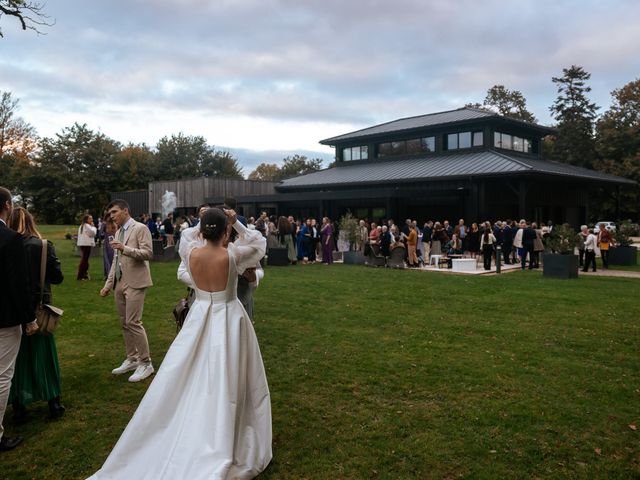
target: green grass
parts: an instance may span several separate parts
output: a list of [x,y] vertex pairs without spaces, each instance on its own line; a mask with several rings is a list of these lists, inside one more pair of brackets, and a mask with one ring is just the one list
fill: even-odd
[[[539,272],[518,272],[490,277],[473,277],[335,265],[269,268],[256,296],[256,325],[272,395],[274,460],[261,479],[581,478],[640,478],[640,433],[628,427],[640,424],[640,312],[638,279],[587,277],[569,281],[544,279]],[[63,420],[46,421],[46,403],[31,405],[32,422],[18,429],[10,426],[11,408],[7,416],[8,434],[18,432],[27,438],[19,449],[3,454],[0,478],[74,479],[88,476],[100,467],[133,413],[149,383],[130,384],[125,377],[113,377],[109,372],[124,359],[123,343],[112,298],[100,299],[101,258],[91,260],[91,282],[75,281],[78,258],[71,255],[71,242],[62,239],[64,229],[47,227],[47,236],[55,239],[67,279],[54,290],[54,303],[66,310],[57,338],[63,379],[63,402],[68,410]],[[184,289],[175,278],[176,264],[151,264],[155,286],[148,290],[144,316],[154,362],[158,366],[175,335],[171,311]]]

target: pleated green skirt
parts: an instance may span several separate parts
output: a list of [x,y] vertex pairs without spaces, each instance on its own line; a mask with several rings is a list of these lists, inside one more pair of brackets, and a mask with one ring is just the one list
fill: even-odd
[[27,405],[33,401],[42,400],[47,401],[56,397],[60,396],[60,372],[55,337],[36,334],[31,336],[22,335],[22,338],[10,391],[9,402]]

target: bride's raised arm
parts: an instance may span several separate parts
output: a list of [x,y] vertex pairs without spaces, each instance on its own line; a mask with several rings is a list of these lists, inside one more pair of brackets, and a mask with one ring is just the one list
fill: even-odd
[[236,231],[238,235],[229,250],[234,256],[238,273],[241,274],[248,268],[255,268],[256,266],[264,256],[266,251],[266,240],[258,230],[251,230],[246,227],[240,222],[236,220],[233,224],[233,227]]

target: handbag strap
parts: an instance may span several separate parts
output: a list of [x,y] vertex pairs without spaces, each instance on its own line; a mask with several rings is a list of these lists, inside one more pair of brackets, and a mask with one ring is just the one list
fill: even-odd
[[42,238],[42,251],[41,255],[40,276],[40,304],[44,304],[44,291],[46,270],[47,252],[48,245],[46,240]]

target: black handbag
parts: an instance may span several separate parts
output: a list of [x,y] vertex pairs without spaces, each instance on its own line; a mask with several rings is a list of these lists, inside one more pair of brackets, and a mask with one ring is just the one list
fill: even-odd
[[188,288],[186,297],[179,300],[173,310],[173,314],[175,318],[176,324],[176,331],[179,332],[183,326],[189,311],[189,301],[188,299],[191,293],[191,289]]
[[46,240],[42,240],[41,268],[40,271],[40,302],[36,308],[36,320],[38,327],[38,333],[45,335],[50,335],[55,331],[59,324],[63,314],[63,310],[52,305],[44,303],[44,290],[46,273],[47,251],[48,244]]

